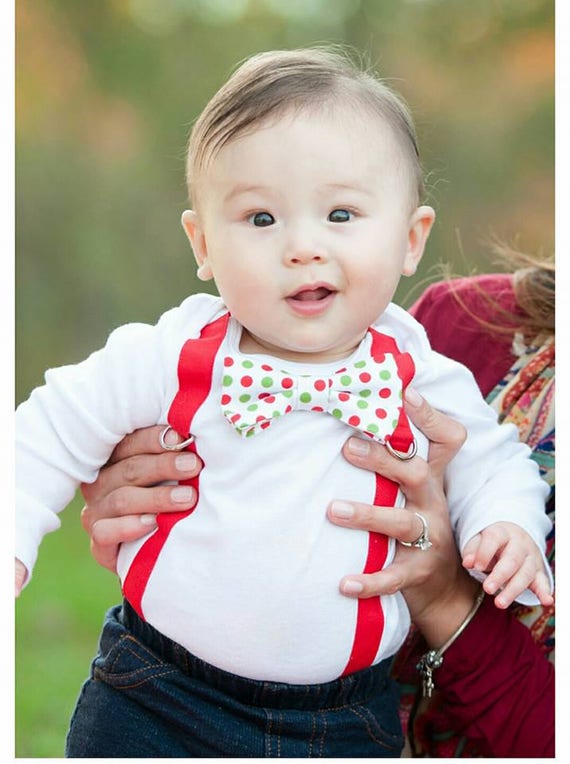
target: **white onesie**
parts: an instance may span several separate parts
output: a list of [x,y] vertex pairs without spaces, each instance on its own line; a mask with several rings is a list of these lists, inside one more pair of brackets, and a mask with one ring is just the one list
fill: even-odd
[[[465,423],[468,440],[446,470],[446,489],[454,531],[460,549],[475,534],[497,520],[515,522],[525,529],[542,549],[551,524],[543,511],[547,489],[513,425],[496,425],[496,414],[482,399],[470,371],[431,350],[421,326],[403,310],[391,304],[350,358],[323,365],[295,363],[264,355],[246,356],[239,352],[241,328],[218,298],[196,294],[162,316],[156,326],[130,324],[113,332],[105,347],[80,364],[48,371],[45,384],[17,409],[17,556],[31,573],[42,536],[60,525],[56,514],[70,502],[80,482],[92,482],[122,436],[140,427],[169,422],[182,436],[194,435],[191,447],[205,464],[194,484],[200,497],[193,511],[159,515],[157,529],[143,539],[122,546],[118,565],[125,597],[145,620],[198,657],[228,672],[255,679],[304,684],[326,682],[392,656],[403,642],[409,627],[409,617],[402,594],[359,600],[343,597],[337,589],[343,574],[375,571],[391,564],[395,543],[379,534],[336,527],[326,517],[327,506],[334,498],[387,506],[401,503],[397,485],[347,463],[340,450],[349,435],[359,433],[333,415],[311,411],[309,406],[278,417],[252,437],[243,437],[228,420],[228,372],[248,383],[251,361],[287,375],[331,377],[341,368],[356,368],[371,356],[384,356],[397,367],[402,389],[409,381],[432,405]],[[408,422],[400,406],[396,436],[411,437]],[[427,455],[426,438],[414,430],[420,456]],[[535,602],[528,591],[519,601]],[[382,398],[382,386],[370,394]]]

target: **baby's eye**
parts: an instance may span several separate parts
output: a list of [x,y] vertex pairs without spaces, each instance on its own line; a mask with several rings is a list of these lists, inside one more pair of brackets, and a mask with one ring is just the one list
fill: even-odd
[[335,223],[342,223],[349,222],[352,218],[352,213],[345,209],[334,209],[328,216],[328,221]]
[[248,219],[254,226],[259,227],[265,227],[275,224],[275,219],[271,214],[267,212],[257,212],[249,217]]

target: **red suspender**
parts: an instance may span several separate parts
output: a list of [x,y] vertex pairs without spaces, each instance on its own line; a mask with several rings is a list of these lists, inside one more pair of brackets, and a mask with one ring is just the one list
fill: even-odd
[[[379,596],[358,600],[357,620],[353,645],[350,657],[342,675],[344,676],[372,665],[378,651],[384,628],[384,615]],[[385,353],[393,353],[398,369],[398,375],[402,381],[402,396],[416,371],[410,354],[400,352],[394,339],[371,329],[372,341],[371,354],[375,361],[382,362]],[[370,532],[368,552],[363,574],[373,573],[382,569],[387,557],[389,540],[384,534]],[[396,450],[407,452],[412,442],[413,437],[407,417],[402,405],[397,427],[389,440]],[[374,506],[394,506],[398,491],[398,484],[377,474]]]
[[[178,366],[178,374],[179,388],[168,412],[168,422],[177,432],[185,438],[189,437],[194,416],[209,394],[211,386],[214,361],[220,345],[226,333],[229,316],[227,313],[203,328],[200,338],[186,341],[181,351]],[[144,618],[142,610],[142,599],[149,579],[157,559],[175,524],[192,513],[193,509],[180,512],[158,514],[157,518],[158,528],[140,548],[131,565],[123,585],[123,594],[141,618]],[[198,493],[200,476],[180,482],[184,485],[192,485]],[[196,451],[194,442],[185,450]]]

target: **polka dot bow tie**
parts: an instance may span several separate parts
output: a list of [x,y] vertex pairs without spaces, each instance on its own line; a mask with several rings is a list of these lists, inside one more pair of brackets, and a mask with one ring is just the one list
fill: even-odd
[[230,356],[224,359],[223,389],[221,402],[224,415],[243,437],[250,437],[269,427],[274,420],[293,411],[325,412],[381,442],[394,431],[398,423],[402,401],[402,383],[398,375],[394,357],[388,353],[381,363],[371,359],[361,360],[328,376],[294,375],[274,368],[268,364]]

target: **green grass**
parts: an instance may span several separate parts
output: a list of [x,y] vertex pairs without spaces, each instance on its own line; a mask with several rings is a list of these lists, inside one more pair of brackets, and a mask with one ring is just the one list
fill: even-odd
[[79,514],[82,503],[79,496],[62,515],[62,529],[46,537],[42,545],[33,578],[16,603],[15,682],[16,686],[15,709],[16,724],[15,757],[32,758],[62,758],[68,724],[82,683],[87,676],[91,660],[96,651],[99,633],[106,609],[120,600],[120,589],[116,577],[98,566],[90,555],[88,538],[80,524]]

